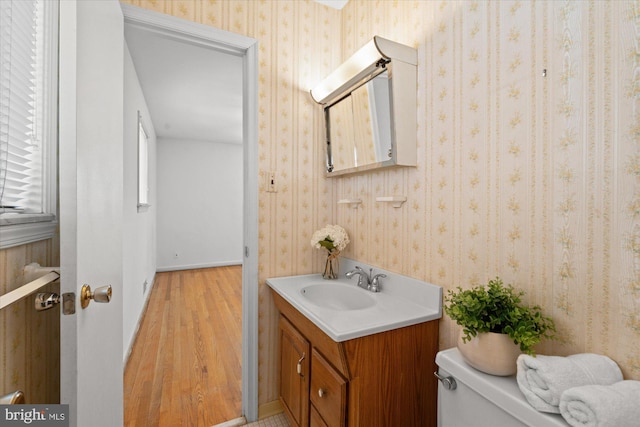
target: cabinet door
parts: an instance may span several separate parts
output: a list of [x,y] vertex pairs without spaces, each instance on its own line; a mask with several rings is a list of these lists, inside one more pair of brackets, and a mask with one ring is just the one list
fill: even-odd
[[283,405],[292,422],[298,427],[309,427],[309,388],[310,344],[291,324],[287,319],[281,316],[279,324],[280,328],[280,396]]

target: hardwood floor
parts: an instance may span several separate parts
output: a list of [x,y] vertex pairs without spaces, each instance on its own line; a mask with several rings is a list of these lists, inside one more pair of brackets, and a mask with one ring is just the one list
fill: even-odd
[[207,427],[239,417],[241,413],[241,265],[203,269],[158,273],[138,335],[125,370],[124,385],[125,426],[203,426]]

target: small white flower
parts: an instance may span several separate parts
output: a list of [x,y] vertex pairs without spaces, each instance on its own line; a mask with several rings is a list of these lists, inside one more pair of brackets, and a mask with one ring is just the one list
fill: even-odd
[[350,241],[347,232],[341,226],[335,225],[327,225],[321,229],[314,232],[311,241],[311,245],[318,249],[324,248],[331,252],[335,250],[340,251],[344,250]]

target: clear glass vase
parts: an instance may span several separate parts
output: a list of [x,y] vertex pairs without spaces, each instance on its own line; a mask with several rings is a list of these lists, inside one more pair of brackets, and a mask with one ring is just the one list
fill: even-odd
[[328,254],[326,261],[324,270],[322,274],[323,279],[333,280],[338,278],[339,268],[339,253],[333,252]]

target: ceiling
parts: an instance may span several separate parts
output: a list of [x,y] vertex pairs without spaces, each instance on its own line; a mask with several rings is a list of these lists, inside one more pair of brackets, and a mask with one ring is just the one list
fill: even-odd
[[[125,37],[151,116],[155,132],[158,138],[193,140],[242,144],[242,58],[229,53],[224,53],[205,46],[201,46],[125,24]],[[344,7],[349,0],[314,0],[317,2],[338,9]]]
[[228,53],[223,53],[206,46],[199,46],[182,40],[178,40],[125,24],[125,36],[134,64],[152,119],[155,132],[158,137],[163,138],[242,144],[242,58]]

